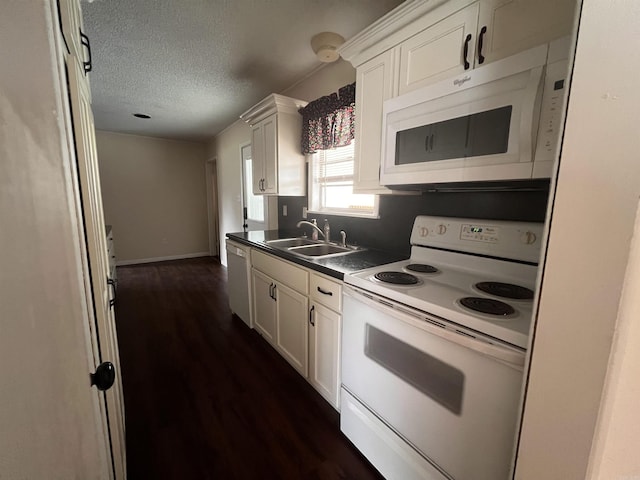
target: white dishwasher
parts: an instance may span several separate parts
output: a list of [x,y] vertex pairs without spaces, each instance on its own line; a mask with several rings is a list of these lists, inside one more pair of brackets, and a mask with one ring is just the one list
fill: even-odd
[[250,247],[227,239],[226,241],[227,259],[228,281],[228,290],[229,304],[231,311],[244,321],[251,328],[253,328],[251,309],[250,282]]

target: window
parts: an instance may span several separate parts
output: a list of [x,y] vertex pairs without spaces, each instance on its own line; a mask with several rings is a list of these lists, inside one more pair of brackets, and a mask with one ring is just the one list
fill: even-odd
[[310,157],[309,180],[309,211],[319,213],[326,213],[338,215],[373,217],[378,217],[378,200],[376,195],[353,193],[354,167],[354,140],[349,145],[326,150],[319,150]]

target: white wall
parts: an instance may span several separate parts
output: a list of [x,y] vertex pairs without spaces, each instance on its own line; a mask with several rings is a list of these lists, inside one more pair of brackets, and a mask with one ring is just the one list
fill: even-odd
[[[242,167],[240,153],[240,145],[251,142],[251,135],[249,125],[239,120],[219,134],[207,145],[207,158],[217,158],[220,240],[221,249],[220,256],[222,264],[226,265],[226,252],[224,248],[224,239],[227,232],[242,232]],[[340,60],[334,63],[324,66],[293,86],[285,90],[282,94],[307,101],[312,101],[319,97],[335,92],[341,87],[355,81],[355,69],[347,62]],[[276,197],[270,197],[271,206],[276,206]],[[278,214],[275,208],[270,208],[272,218]]]
[[[584,0],[564,138],[550,225],[550,235],[542,283],[538,320],[533,342],[530,376],[525,404],[520,446],[515,478],[521,480],[561,480],[585,478],[611,348],[634,223],[635,211],[640,192],[640,140],[637,115],[640,96],[637,80],[640,69],[640,51],[637,47],[640,22],[640,4],[635,0]],[[628,421],[639,422],[636,412]]]
[[115,248],[118,264],[208,255],[209,250],[205,167],[206,153],[204,144],[99,131],[96,134],[105,218],[105,222],[113,226]]
[[636,224],[623,292],[619,318],[603,399],[592,456],[588,480],[611,479],[640,479],[640,456],[638,452],[640,445],[640,422],[638,418],[638,399],[640,395],[640,321],[640,266],[640,210],[636,217]]

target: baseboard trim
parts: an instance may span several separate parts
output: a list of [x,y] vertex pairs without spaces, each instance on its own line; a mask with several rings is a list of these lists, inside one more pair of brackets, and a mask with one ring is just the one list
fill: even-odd
[[139,264],[151,263],[174,260],[193,258],[199,257],[210,256],[210,252],[206,251],[204,252],[200,252],[185,254],[168,256],[147,258],[142,259],[124,260],[120,260],[116,262],[116,266],[123,266]]

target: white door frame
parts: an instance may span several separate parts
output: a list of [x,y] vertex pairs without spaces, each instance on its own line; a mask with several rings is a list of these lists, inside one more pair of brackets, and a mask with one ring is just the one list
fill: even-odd
[[218,199],[217,170],[217,157],[212,157],[206,161],[205,168],[207,195],[208,229],[209,241],[209,252],[211,256],[219,256],[220,252],[219,231],[219,213],[218,209],[219,203]]

